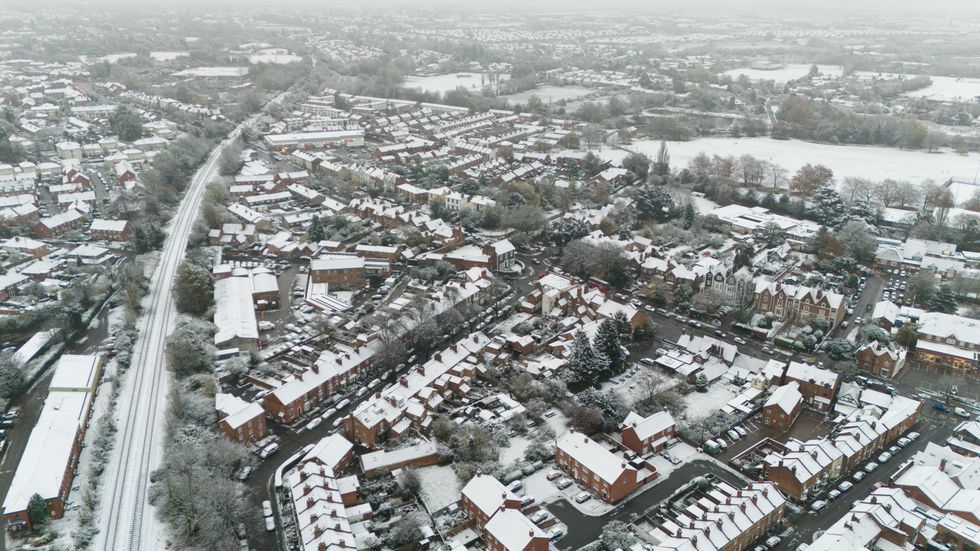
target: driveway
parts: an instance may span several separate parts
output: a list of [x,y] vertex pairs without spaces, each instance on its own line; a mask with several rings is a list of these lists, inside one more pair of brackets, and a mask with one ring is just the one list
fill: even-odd
[[736,486],[744,485],[744,481],[715,462],[709,460],[697,459],[675,470],[667,479],[649,486],[634,497],[615,507],[609,514],[602,516],[586,516],[566,501],[562,500],[548,505],[547,509],[568,527],[568,533],[556,542],[555,546],[560,549],[577,549],[598,539],[604,527],[610,522],[615,520],[629,522],[641,516],[648,510],[669,497],[682,486],[696,477],[711,474]]

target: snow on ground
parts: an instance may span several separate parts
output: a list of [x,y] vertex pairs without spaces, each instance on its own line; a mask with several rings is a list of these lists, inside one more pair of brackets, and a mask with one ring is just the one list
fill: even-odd
[[931,85],[921,89],[905,92],[904,96],[916,98],[925,98],[937,101],[962,102],[975,102],[980,95],[980,79],[975,78],[908,74],[896,73],[879,73],[867,71],[856,71],[853,76],[863,80],[890,80],[901,79],[906,80],[922,76],[926,76],[932,81]]
[[495,328],[504,332],[511,332],[513,327],[530,319],[534,316],[524,312],[519,312],[511,315],[498,324]]
[[[474,72],[476,73],[454,73],[426,76],[411,76],[407,77],[403,86],[407,88],[438,93],[443,93],[462,88],[472,91],[481,91],[485,85],[489,85],[489,76],[485,73]],[[507,80],[510,75],[497,75],[500,81]]]
[[[746,138],[729,138],[709,137],[683,142],[667,142],[673,166],[681,169],[700,152],[712,155],[739,157],[746,154],[778,164],[793,174],[803,165],[809,163],[823,164],[832,170],[838,182],[849,175],[881,180],[888,178],[920,183],[928,179],[941,183],[952,177],[972,180],[980,160],[979,154],[959,155],[951,152],[931,153],[873,146],[820,144],[796,140],[774,140],[768,137]],[[627,147],[631,150],[643,153],[654,159],[661,142],[654,140],[639,140]],[[629,152],[621,149],[604,149],[596,153],[607,160],[622,160]]]
[[[730,70],[723,73],[737,79],[742,73],[752,80],[772,80],[778,83],[783,83],[801,78],[808,74],[812,66],[811,64],[786,64],[782,68],[770,70],[760,69],[754,69],[749,67]],[[836,65],[817,65],[822,76],[837,77],[841,77],[843,74],[842,66]]]
[[556,485],[557,480],[553,481],[547,480],[547,476],[551,471],[556,470],[554,466],[549,464],[544,468],[540,469],[531,475],[524,479],[524,495],[530,495],[535,497],[538,503],[549,503],[561,497],[561,493],[558,489]]
[[[561,437],[564,433],[568,431],[567,419],[565,417],[561,412],[556,410],[555,415],[545,420],[546,424],[552,428],[555,434],[556,440]],[[554,448],[554,443],[552,442],[546,444],[549,448]]]
[[563,100],[569,101],[590,95],[596,90],[580,86],[542,86],[534,89],[510,95],[500,96],[500,99],[504,99],[512,103],[517,104],[526,103],[531,96],[536,96],[541,99],[544,103],[551,103]]
[[455,471],[449,466],[434,465],[416,469],[421,485],[421,491],[422,497],[429,511],[435,512],[459,500],[461,489]]
[[733,386],[723,382],[718,381],[708,386],[707,392],[692,392],[683,398],[687,419],[691,421],[703,419],[716,414],[730,400],[739,394],[738,390]]
[[517,436],[510,439],[509,446],[505,448],[500,449],[499,454],[499,463],[504,466],[512,464],[513,462],[523,460],[525,452],[532,441],[522,436]]

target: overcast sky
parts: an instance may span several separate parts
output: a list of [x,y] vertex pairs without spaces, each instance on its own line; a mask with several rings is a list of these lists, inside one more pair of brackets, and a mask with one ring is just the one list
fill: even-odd
[[[885,16],[890,15],[953,16],[980,13],[980,0],[712,0],[354,0],[278,0],[274,4],[261,0],[0,0],[0,11],[4,5],[48,7],[52,5],[68,5],[73,6],[106,4],[123,5],[128,7],[165,5],[185,7],[197,6],[206,9],[214,7],[243,6],[301,6],[313,10],[325,10],[340,7],[396,6],[402,8],[420,7],[429,8],[436,7],[462,10],[499,11],[503,12],[568,10],[613,12],[617,10],[654,13],[668,10],[674,13],[687,11],[696,12],[706,11],[713,14],[732,13],[747,16],[758,14],[774,15],[784,13],[812,13],[830,17],[861,13]],[[874,24],[872,20],[854,22]]]

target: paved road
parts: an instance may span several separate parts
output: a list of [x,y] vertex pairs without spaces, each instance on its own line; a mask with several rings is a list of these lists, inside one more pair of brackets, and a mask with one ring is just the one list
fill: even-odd
[[[912,444],[903,449],[894,457],[859,482],[855,483],[851,489],[836,500],[828,502],[828,506],[818,514],[807,511],[795,526],[796,530],[792,537],[784,541],[771,551],[787,551],[795,549],[800,543],[810,543],[815,533],[827,529],[852,508],[854,501],[864,498],[872,491],[875,484],[879,482],[888,482],[889,477],[893,475],[900,465],[911,458],[916,452],[925,448],[928,442],[941,443],[952,434],[953,429],[961,420],[951,414],[943,414],[926,406],[919,421],[912,430],[920,433],[921,437]],[[849,475],[846,479],[854,481]]]
[[613,509],[610,513],[600,516],[586,516],[564,499],[545,507],[568,527],[568,533],[556,542],[558,549],[577,549],[598,539],[604,526],[614,520],[630,522],[641,516],[647,511],[672,495],[679,488],[696,477],[711,474],[737,486],[742,486],[744,481],[713,461],[697,459],[673,471],[667,479],[658,483]]
[[159,465],[162,454],[164,416],[168,377],[165,367],[165,340],[173,325],[176,315],[171,292],[172,283],[178,267],[184,256],[188,237],[195,221],[207,185],[216,174],[222,151],[240,132],[245,125],[250,124],[258,117],[254,116],[241,124],[215,149],[194,176],[169,227],[169,232],[157,267],[150,282],[150,290],[144,302],[145,310],[139,324],[139,336],[120,402],[117,440],[105,476],[100,510],[97,516],[99,532],[92,548],[99,551],[154,549],[164,548],[163,537],[152,509],[145,506],[150,472]]

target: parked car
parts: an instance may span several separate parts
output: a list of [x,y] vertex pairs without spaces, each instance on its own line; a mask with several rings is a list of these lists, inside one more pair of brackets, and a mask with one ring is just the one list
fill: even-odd
[[265,517],[265,527],[267,531],[271,532],[275,530],[275,522],[273,518],[274,517],[268,516],[270,517]]
[[541,510],[534,513],[528,517],[532,522],[536,524],[540,524],[546,520],[547,520],[549,515],[547,511]]
[[556,527],[546,532],[550,540],[554,541],[560,538],[564,535],[564,529],[560,527]]
[[867,474],[863,471],[858,471],[853,474],[852,479],[856,482],[860,482],[866,475]]
[[742,338],[737,336],[733,338],[733,341],[738,344],[745,345],[746,343],[746,341]]
[[534,496],[528,495],[527,495],[522,498],[521,502],[521,506],[523,507],[527,507],[535,503],[536,500]]
[[854,484],[848,481],[844,481],[838,486],[838,490],[841,492],[845,492],[852,488]]
[[305,427],[306,430],[312,430],[316,428],[322,424],[323,420],[321,417],[315,417],[306,424]]
[[910,441],[914,441],[919,438],[920,434],[916,432],[911,432],[906,435],[906,436]]
[[890,446],[887,451],[893,456],[897,454],[901,451],[899,447],[897,446]]
[[826,501],[821,500],[817,500],[812,503],[810,507],[812,511],[817,512],[818,512],[826,507],[827,503]]
[[911,442],[908,438],[904,437],[898,439],[897,444],[900,448],[903,448],[909,445]]
[[879,463],[885,463],[889,461],[892,457],[892,454],[886,451],[880,454],[877,459]]
[[552,470],[547,474],[546,478],[548,481],[552,481],[557,479],[561,477],[562,476],[562,472],[557,470]]
[[508,485],[508,489],[513,492],[517,492],[521,490],[523,487],[523,482],[519,480],[515,480],[515,481]]
[[269,517],[273,515],[273,512],[270,500],[264,500],[261,504],[263,515],[265,517]]
[[277,452],[280,446],[276,443],[271,443],[266,446],[259,451],[259,456],[263,459],[265,459]]
[[591,499],[591,495],[587,492],[584,491],[579,493],[574,498],[577,503],[583,503]]
[[740,436],[744,438],[744,437],[748,436],[748,431],[744,428],[741,426],[737,426],[733,428]]
[[865,472],[870,473],[877,469],[879,465],[877,463],[873,462],[868,462],[864,467]]
[[741,438],[741,435],[733,429],[728,429],[725,434],[728,435],[731,440],[736,441]]
[[835,489],[828,491],[827,498],[829,500],[834,500],[838,498],[841,494],[840,490]]
[[565,478],[563,478],[557,482],[556,486],[561,490],[567,489],[567,488],[573,484],[572,480]]
[[948,413],[950,410],[948,406],[944,403],[940,402],[936,401],[938,402],[934,402],[932,406],[934,410],[940,411],[941,412]]
[[238,479],[241,481],[245,481],[249,477],[253,470],[253,466],[246,466],[241,469],[238,475]]
[[765,545],[771,549],[774,548],[781,542],[781,538],[777,536],[772,536],[765,540]]
[[965,418],[969,419],[971,416],[964,408],[959,407],[955,407],[954,410],[955,415]]

